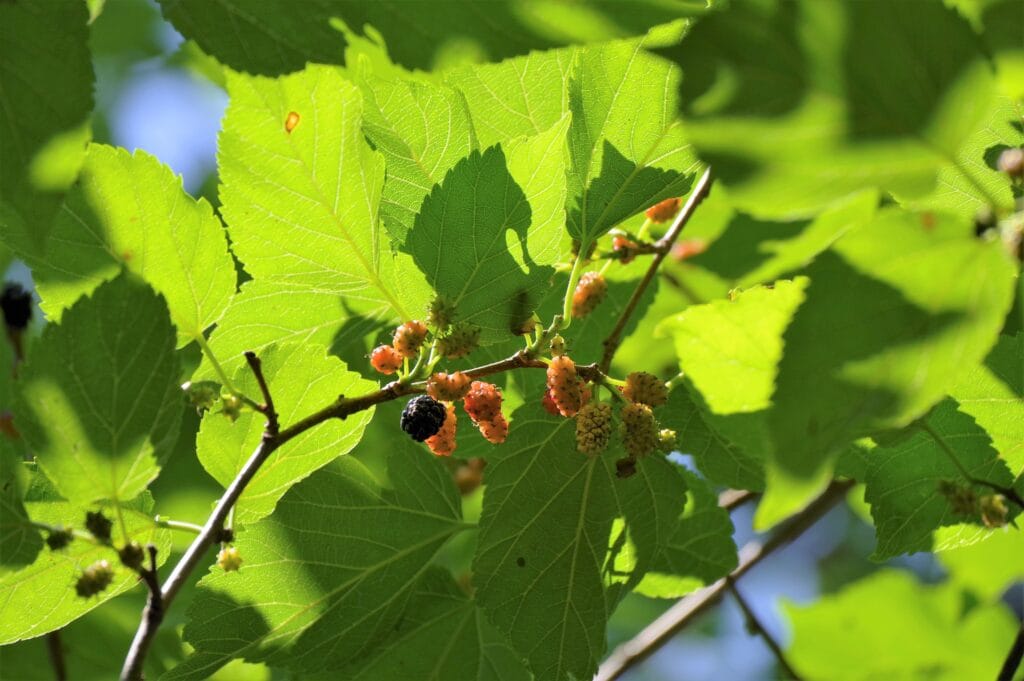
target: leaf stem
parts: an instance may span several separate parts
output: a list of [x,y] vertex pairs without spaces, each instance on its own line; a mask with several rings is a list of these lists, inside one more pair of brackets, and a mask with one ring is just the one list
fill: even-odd
[[927,432],[958,470],[965,479],[972,484],[985,487],[1004,496],[1024,510],[1024,498],[1013,489],[975,477],[965,468],[947,442],[922,418],[918,423],[925,432]]
[[568,282],[563,304],[562,320],[559,329],[564,330],[570,327],[572,320],[572,313],[574,292],[582,275],[583,267],[586,259],[584,255],[590,243],[581,241],[579,252],[575,258]]
[[157,516],[154,520],[155,526],[163,528],[188,532],[194,534],[200,534],[202,530],[202,526],[193,523],[182,521],[177,521]]
[[216,357],[205,338],[201,333],[195,338],[201,350],[210,362],[224,387],[230,394],[240,397],[242,396],[235,388],[232,382],[219,362]]

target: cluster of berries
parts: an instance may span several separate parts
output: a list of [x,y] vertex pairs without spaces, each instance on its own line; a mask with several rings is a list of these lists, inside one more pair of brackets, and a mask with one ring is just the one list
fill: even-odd
[[[87,598],[100,594],[112,583],[115,576],[115,568],[108,560],[102,559],[94,562],[82,570],[75,582],[76,595]],[[93,541],[98,544],[111,547],[113,522],[100,511],[88,511],[86,515],[84,524]],[[142,571],[145,553],[143,547],[137,541],[129,541],[116,550],[122,565],[136,572]],[[66,548],[76,537],[74,530],[68,527],[59,526],[48,529],[45,542],[51,551],[60,551]]]
[[[600,455],[608,446],[612,437],[614,416],[611,404],[591,401],[590,389],[579,376],[574,361],[565,354],[554,357],[547,369],[547,391],[543,398],[544,408],[555,416],[576,418],[576,441],[578,451],[588,455]],[[626,402],[619,412],[619,432],[628,456],[616,463],[620,477],[627,477],[634,472],[636,460],[654,451],[670,451],[675,444],[675,432],[667,429],[660,429],[652,408],[663,405],[667,402],[668,392],[665,384],[654,375],[644,372],[634,372],[629,375],[620,391]]]
[[408,402],[401,417],[401,428],[415,440],[423,442],[438,456],[450,456],[456,447],[457,417],[455,403],[461,401],[467,414],[485,438],[495,444],[500,444],[507,438],[509,426],[502,411],[502,397],[500,389],[495,385],[480,381],[472,381],[469,375],[457,371],[451,374],[438,372],[432,375],[426,385],[427,394],[416,397]]
[[996,528],[1005,526],[1008,521],[1009,510],[1004,495],[995,493],[979,495],[970,486],[956,481],[943,480],[938,483],[938,492],[946,498],[954,515],[963,517],[965,516],[980,517],[984,525],[989,528]]
[[[454,312],[451,306],[439,297],[432,302],[428,312],[428,323],[437,330],[437,349],[441,356],[451,359],[460,358],[469,354],[479,346],[480,329],[472,324],[454,321]],[[393,374],[401,368],[404,360],[415,358],[423,348],[428,335],[428,324],[416,319],[402,324],[394,332],[391,345],[379,345],[371,352],[370,361],[375,370],[386,375]]]

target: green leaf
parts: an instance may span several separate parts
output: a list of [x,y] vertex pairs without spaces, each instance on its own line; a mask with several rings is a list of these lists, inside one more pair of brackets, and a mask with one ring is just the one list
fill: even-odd
[[343,63],[345,42],[354,38],[343,27],[385,43],[394,61],[410,68],[435,69],[458,63],[503,59],[531,51],[579,42],[601,41],[644,33],[653,26],[703,11],[707,4],[698,0],[666,3],[655,0],[603,3],[566,3],[548,0],[521,2],[495,2],[484,5],[465,0],[437,3],[378,2],[368,3],[332,0],[303,4],[301,11],[286,0],[263,0],[255,5],[235,0],[210,3],[205,0],[159,0],[165,16],[179,32],[234,69],[274,75],[302,69],[307,62]]
[[236,544],[244,560],[240,571],[228,573],[217,570],[200,581],[199,592],[191,604],[184,637],[197,649],[194,655],[164,678],[171,679],[205,678],[236,656],[307,673],[339,668],[389,636],[399,621],[419,578],[442,543],[465,527],[460,521],[459,499],[447,471],[424,448],[411,444],[391,450],[386,474],[375,474],[355,457],[344,457],[295,486],[280,501],[273,515],[239,533]]
[[[967,483],[954,458],[975,478],[1008,487],[1024,473],[1024,359],[1024,333],[1014,338],[1002,336],[983,364],[977,365],[964,374],[950,390],[952,398],[944,400],[924,421],[926,429],[891,445],[876,448],[866,456],[868,464],[866,500],[871,503],[879,540],[876,556],[886,557],[916,550],[942,550],[974,543],[994,534],[976,526],[956,524],[967,519],[953,515],[947,501],[937,490],[938,481],[945,480]],[[990,494],[993,490],[975,485],[976,494]]]
[[[346,454],[356,446],[373,414],[372,408],[350,416],[344,420],[334,419],[296,437],[283,445],[270,456],[247,486],[235,507],[235,520],[241,524],[252,523],[271,513],[278,501],[290,487],[339,456]],[[371,392],[378,386],[350,371],[336,358],[326,356],[324,347],[313,344],[290,344],[282,346],[270,346],[259,356],[281,423],[285,427],[334,402],[340,394],[353,396]],[[263,435],[265,417],[247,409],[233,423],[220,413],[206,412],[196,442],[197,455],[206,470],[225,487],[232,481],[258,445]],[[238,369],[233,380],[235,387],[247,395],[260,395],[259,386],[251,370],[244,366]]]
[[21,373],[17,423],[41,467],[68,500],[85,503],[101,499],[127,501],[139,495],[158,474],[160,463],[175,442],[184,399],[178,384],[180,367],[174,349],[174,333],[163,298],[125,273],[97,288],[91,297],[81,299],[65,312],[61,324],[48,324]]
[[[426,572],[414,590],[405,613],[390,637],[345,670],[345,677],[357,681],[405,681],[409,679],[457,679],[461,681],[528,681],[531,677],[517,655],[485,619],[483,614],[458,586],[450,574],[437,567]],[[313,677],[309,681],[327,681],[338,678],[338,670]]]
[[568,115],[548,131],[532,138],[522,138],[469,156],[451,169],[441,184],[425,199],[405,245],[431,286],[455,305],[458,319],[480,327],[482,342],[496,342],[519,334],[513,330],[528,319],[553,272],[552,266],[568,247],[563,228],[565,192],[565,136],[569,121]]
[[984,541],[949,549],[937,554],[938,560],[946,569],[951,581],[985,601],[996,602],[1003,593],[1015,583],[1024,578],[1024,543],[1017,528],[1008,527],[989,533]]
[[701,472],[713,482],[735,488],[756,491],[762,491],[765,486],[763,464],[743,451],[739,446],[726,439],[707,424],[700,408],[685,387],[677,387],[671,393],[661,419],[663,426],[677,431],[677,447],[681,452],[692,455]]
[[737,566],[737,549],[732,537],[734,529],[728,511],[718,505],[718,497],[707,483],[692,473],[681,469],[680,473],[686,481],[689,497],[684,510],[679,516],[674,530],[653,562],[650,569],[636,588],[636,592],[646,596],[658,598],[679,598],[726,575]]
[[951,585],[927,586],[918,583],[911,573],[889,569],[878,572],[849,586],[834,596],[826,596],[807,606],[785,604],[784,609],[793,627],[794,639],[785,655],[801,676],[814,679],[825,678],[841,681],[866,681],[870,679],[930,679],[946,681],[995,678],[1013,638],[1017,626],[1008,610],[1001,606],[976,607],[964,613],[961,590]]
[[436,84],[403,79],[397,80],[369,77],[361,81],[365,104],[364,132],[374,148],[384,156],[387,174],[382,197],[381,218],[393,238],[401,244],[412,227],[424,200],[454,166],[478,146],[465,100],[457,90]]
[[139,275],[165,298],[178,333],[178,345],[184,345],[200,337],[204,331],[217,322],[231,300],[235,290],[235,271],[221,224],[205,199],[194,200],[182,188],[181,179],[154,157],[140,151],[130,153],[123,149],[95,144],[90,146],[80,177],[55,220],[47,246],[46,259],[33,268],[44,311],[54,321],[79,298],[126,269]]
[[[977,514],[966,517],[955,513],[948,500],[940,491],[940,482],[951,481],[970,487],[977,495],[990,494],[992,490],[979,485],[971,485],[961,471],[961,467],[973,478],[1008,487],[1013,484],[1013,477],[994,449],[988,436],[969,415],[958,410],[956,400],[946,399],[922,422],[920,431],[894,445],[877,447],[870,453],[865,500],[870,504],[878,539],[873,558],[880,560],[907,552],[934,550],[932,534],[936,529],[966,521],[981,522]],[[954,535],[945,540],[952,546],[974,542],[986,531],[979,528],[964,535],[964,528],[958,528]]]
[[684,196],[693,183],[699,164],[684,136],[683,126],[677,118],[679,75],[678,68],[644,51],[644,41],[624,41],[582,51],[573,72],[568,89],[569,105],[573,118],[569,133],[571,168],[569,175],[568,229],[575,238],[589,242],[605,233],[616,224],[665,198]]
[[573,421],[553,418],[534,403],[515,412],[509,438],[498,458],[489,462],[478,546],[473,565],[477,601],[492,622],[527,659],[537,680],[592,677],[605,646],[605,627],[609,613],[625,588],[637,582],[654,558],[656,548],[668,540],[684,502],[685,483],[663,457],[653,455],[641,461],[636,474],[622,481],[615,476],[616,447],[599,457],[588,457],[576,451]]
[[[390,253],[385,235],[379,227],[378,212],[384,178],[384,157],[370,149],[361,134],[362,100],[358,87],[343,79],[339,69],[312,65],[304,71],[276,80],[230,75],[227,83],[231,101],[225,119],[219,152],[223,213],[231,234],[234,250],[256,281],[341,297],[358,314],[406,319],[417,317],[430,298],[429,290],[407,255]],[[289,134],[284,125],[290,112],[299,114],[299,122]]]
[[992,346],[1011,301],[1014,269],[1001,245],[976,241],[962,222],[886,209],[870,223],[848,234],[802,272],[811,280],[804,300],[783,336],[784,353],[766,421],[776,463],[792,475],[808,477],[851,441],[879,430],[901,427],[924,414],[968,369],[981,361]]
[[29,482],[29,475],[22,457],[8,441],[6,437],[0,437],[0,577],[29,565],[33,562],[43,546],[43,542],[38,529],[31,526],[23,502],[23,498]]
[[89,118],[93,105],[93,69],[88,47],[88,12],[83,2],[76,0],[26,0],[13,3],[0,3],[0,108],[3,112],[3,134],[0,138],[0,231],[5,244],[31,260],[41,256],[50,223],[59,206],[62,193],[73,181],[83,160],[84,150],[90,136]]
[[1024,146],[1024,129],[1020,126],[1024,113],[1024,105],[1002,97],[996,97],[984,119],[984,124],[979,124],[961,146],[956,155],[939,168],[935,190],[925,195],[907,198],[897,194],[904,206],[918,210],[935,210],[956,213],[967,219],[974,219],[979,212],[989,207],[1001,212],[1013,212],[1014,195],[1009,177],[997,169],[996,160],[1005,148]]
[[446,73],[446,83],[460,91],[464,96],[480,146],[484,148],[518,137],[537,135],[551,128],[569,111],[568,84],[579,51],[573,48],[538,52],[492,64],[456,68]]
[[[139,586],[137,573],[121,566],[115,550],[83,539],[76,539],[61,551],[42,550],[31,565],[0,578],[0,645],[39,636],[62,627],[119,594]],[[31,519],[54,526],[81,527],[86,510],[61,498],[51,482],[37,471],[33,476],[25,496],[25,506]],[[153,499],[146,493],[130,502],[120,504],[120,514],[123,518],[128,538],[142,544],[153,543],[157,548],[158,563],[163,563],[169,555],[171,533],[155,526],[152,515]],[[115,578],[111,585],[96,597],[85,599],[77,596],[73,587],[82,569],[101,559],[108,560],[115,570]],[[109,517],[118,517],[113,505],[100,505],[100,509]],[[113,533],[116,543],[124,540],[119,524],[115,524]]]
[[938,2],[803,0],[799,2],[736,0],[726,10],[704,16],[670,55],[683,69],[682,99],[687,135],[702,159],[710,164],[740,210],[762,217],[809,216],[833,200],[860,188],[875,187],[909,197],[930,192],[941,168],[955,161],[962,145],[989,110],[995,90],[991,73],[976,37],[962,18]]

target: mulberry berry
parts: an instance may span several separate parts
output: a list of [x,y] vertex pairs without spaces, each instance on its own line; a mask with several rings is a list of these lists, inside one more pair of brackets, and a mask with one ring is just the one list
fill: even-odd
[[583,403],[583,398],[580,381],[577,376],[575,364],[567,354],[552,359],[547,369],[547,385],[553,400],[561,415],[569,417],[576,415]]
[[650,407],[644,404],[632,403],[624,406],[621,411],[623,441],[627,452],[632,458],[639,458],[659,448],[659,433],[653,413]]
[[114,523],[109,519],[100,511],[94,512],[91,511],[86,513],[85,528],[99,541],[105,543],[109,543],[111,538],[111,531]]
[[704,252],[707,247],[707,242],[701,239],[690,239],[681,241],[674,246],[671,252],[672,258],[677,261],[682,261],[691,258]]
[[502,444],[506,439],[508,434],[509,426],[503,415],[499,412],[493,420],[479,423],[477,425],[483,437],[493,444]]
[[427,327],[423,322],[414,320],[406,322],[397,328],[393,336],[393,346],[398,353],[404,357],[409,358],[415,357],[419,352],[427,335]]
[[983,524],[991,529],[1006,526],[1009,510],[1004,496],[1000,494],[988,494],[979,498],[979,507]]
[[408,434],[414,441],[421,442],[438,433],[447,418],[447,410],[443,404],[426,395],[421,395],[409,400],[402,413],[400,423],[402,430]]
[[645,212],[646,217],[653,222],[658,223],[665,222],[672,219],[678,211],[680,204],[679,198],[668,198],[648,208]]
[[997,166],[1000,171],[1014,178],[1024,177],[1024,149],[1018,148],[1008,148],[1001,152],[997,160]]
[[637,254],[638,244],[624,235],[618,234],[613,237],[612,242],[613,252],[617,254],[619,261],[623,264],[627,264],[633,261]]
[[659,449],[666,454],[671,452],[675,449],[677,442],[677,435],[676,431],[669,429],[661,429],[658,435]]
[[612,430],[612,414],[611,405],[604,403],[597,404],[587,404],[582,407],[576,417],[576,437],[577,449],[582,453],[590,455],[597,455],[604,451],[608,445]]
[[597,272],[588,272],[583,274],[573,293],[572,315],[581,318],[588,315],[597,307],[607,294],[608,286],[604,276]]
[[132,541],[123,546],[118,552],[121,563],[130,569],[138,571],[142,566],[144,558],[144,552],[143,548],[138,542]]
[[556,335],[550,339],[549,345],[550,353],[554,358],[565,354],[566,350],[566,346],[564,338],[560,335]]
[[32,296],[19,283],[7,283],[0,295],[0,305],[5,323],[10,329],[22,330],[27,327],[32,315]]
[[224,548],[218,553],[217,564],[226,572],[238,571],[243,561],[240,552],[237,548],[232,546]]
[[453,475],[454,480],[460,492],[464,496],[470,494],[482,484],[483,478],[482,472],[486,464],[485,460],[478,457],[474,457],[458,468]]
[[626,384],[622,389],[622,395],[632,402],[643,404],[653,407],[664,405],[668,398],[668,390],[664,383],[654,375],[646,372],[632,372],[626,378]]
[[371,354],[371,365],[379,372],[387,375],[395,373],[402,365],[403,359],[401,354],[393,347],[389,345],[381,345],[373,350]]
[[960,516],[971,516],[977,514],[979,510],[979,501],[977,495],[970,487],[953,481],[943,480],[938,483],[938,490],[941,495],[945,497],[955,515]]
[[450,456],[456,448],[456,437],[457,417],[454,405],[449,404],[447,408],[447,413],[444,421],[439,431],[432,436],[427,438],[425,442],[432,452],[438,456]]
[[469,391],[463,399],[463,404],[467,413],[476,424],[492,422],[501,415],[502,394],[496,385],[475,380],[471,385]]
[[466,323],[458,323],[453,325],[448,333],[438,339],[438,347],[442,356],[451,359],[463,357],[474,351],[479,344],[480,328]]
[[436,400],[446,402],[453,402],[463,398],[469,392],[471,380],[467,374],[457,371],[451,374],[440,372],[433,374],[428,381],[426,388],[428,394]]
[[546,390],[542,398],[542,405],[546,411],[554,416],[561,416],[561,414],[551,395],[550,390]]
[[615,461],[617,478],[624,479],[630,477],[636,473],[636,460],[632,457],[626,457]]
[[439,332],[445,332],[454,322],[455,312],[455,308],[451,301],[445,296],[439,295],[432,300],[427,309],[427,322]]
[[84,569],[75,584],[76,593],[79,597],[88,598],[102,592],[113,582],[114,571],[108,560],[98,560]]
[[58,527],[49,531],[45,540],[47,545],[50,550],[63,550],[74,538],[73,532],[70,528]]

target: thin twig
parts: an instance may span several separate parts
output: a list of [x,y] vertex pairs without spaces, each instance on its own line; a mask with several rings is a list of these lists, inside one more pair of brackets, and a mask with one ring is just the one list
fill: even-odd
[[788,677],[797,681],[801,681],[800,677],[787,660],[780,646],[767,630],[738,590],[734,579],[730,576],[726,576],[725,580],[728,589],[744,614],[748,627],[755,633],[761,637],[775,656],[779,665]]
[[[727,590],[727,579],[723,578],[710,585],[690,594],[678,601],[667,611],[630,640],[616,648],[600,667],[594,681],[611,681],[618,678],[629,669],[646,659],[699,616],[719,601]],[[740,559],[739,565],[729,576],[735,581],[765,558],[801,535],[821,518],[836,504],[842,500],[853,485],[854,481],[833,481],[822,494],[763,543],[751,542],[744,546],[739,555]]]
[[1024,620],[1022,620],[1020,627],[997,678],[997,681],[1012,681],[1015,674],[1021,664],[1024,653]]
[[46,635],[46,645],[50,661],[53,668],[55,681],[66,681],[67,677],[67,672],[62,641],[61,640],[61,629],[57,629]]
[[667,233],[656,243],[657,251],[649,266],[647,271],[635,290],[612,331],[604,341],[604,352],[599,367],[607,373],[621,340],[621,336],[628,322],[638,305],[640,300],[664,259],[676,241],[697,207],[708,195],[712,182],[712,174],[710,166],[705,171],[683,207],[675,217]]
[[274,435],[278,434],[279,428],[278,415],[275,409],[271,393],[262,370],[262,366],[261,361],[253,351],[246,351],[244,355],[258,383],[264,402],[258,409],[267,419],[265,428],[265,432]]

